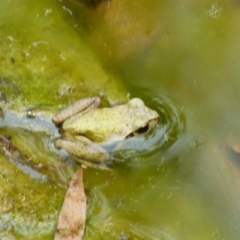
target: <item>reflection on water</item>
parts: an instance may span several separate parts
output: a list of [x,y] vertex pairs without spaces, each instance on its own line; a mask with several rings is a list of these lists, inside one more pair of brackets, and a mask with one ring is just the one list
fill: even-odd
[[[142,46],[132,55],[128,55],[118,66],[124,74],[125,81],[130,82],[133,90],[131,94],[147,100],[151,108],[157,108],[162,118],[157,130],[145,142],[155,141],[156,145],[162,146],[142,155],[134,157],[129,157],[128,161],[116,165],[116,174],[102,174],[97,172],[98,181],[91,178],[92,171],[86,172],[85,177],[92,205],[88,217],[89,224],[88,232],[108,233],[103,224],[108,221],[115,239],[119,239],[122,232],[130,239],[142,239],[140,233],[147,237],[145,239],[173,239],[192,239],[196,240],[209,239],[239,239],[240,234],[239,201],[239,188],[240,170],[239,166],[229,153],[227,140],[229,133],[233,134],[237,139],[239,135],[239,104],[240,100],[239,89],[239,38],[240,34],[238,25],[240,13],[238,1],[192,1],[186,0],[178,2],[163,1],[158,3],[151,1],[158,11],[155,16],[156,24],[161,33],[148,45]],[[107,206],[107,216],[101,211],[102,219],[97,214],[95,219],[97,201],[103,197]],[[118,22],[114,18],[110,24],[117,28]],[[114,233],[114,225],[119,222],[120,228]],[[149,233],[142,233],[143,226],[148,228]],[[122,38],[116,40],[117,44],[122,45]],[[140,235],[130,232],[133,227]],[[155,229],[159,229],[167,235],[163,235]],[[94,197],[100,192],[99,199]],[[148,90],[142,90],[138,87],[143,87]],[[125,226],[121,225],[122,222],[126,222]],[[138,146],[145,146],[144,142]],[[91,226],[92,220],[96,222]],[[150,40],[148,35],[145,39]]]

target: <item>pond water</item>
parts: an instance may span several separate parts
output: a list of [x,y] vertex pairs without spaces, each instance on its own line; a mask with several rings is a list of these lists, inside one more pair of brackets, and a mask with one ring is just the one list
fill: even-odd
[[[1,98],[3,108],[11,108],[20,113],[29,107],[56,112],[59,105],[65,105],[79,98],[94,95],[103,96],[105,102],[120,101],[135,97],[141,97],[148,106],[157,110],[162,118],[159,125],[150,139],[146,139],[148,152],[143,141],[140,145],[140,154],[132,156],[123,155],[121,161],[116,161],[113,172],[90,169],[84,170],[84,180],[88,202],[86,230],[84,239],[160,239],[165,240],[240,239],[240,206],[239,202],[240,156],[230,148],[231,142],[239,144],[240,68],[240,2],[236,0],[202,1],[181,0],[177,1],[139,1],[135,3],[124,0],[97,1],[92,5],[87,1],[44,1],[33,3],[29,0],[22,0],[17,3],[10,0],[3,0],[3,10],[0,14],[1,59],[2,65],[0,72],[0,90],[8,100],[6,104]],[[39,207],[29,205],[24,214],[20,211],[25,205],[20,201],[6,205],[6,201],[15,199],[13,190],[1,188],[4,217],[0,217],[2,224],[2,236],[20,239],[26,234],[34,239],[51,239],[53,234],[58,211],[65,192],[64,186],[25,174],[21,169],[15,170],[13,162],[8,162],[0,177],[6,181],[6,176],[15,171],[23,182],[21,187],[10,178],[11,186],[15,186],[18,194],[23,191],[29,202],[40,201]],[[53,128],[39,130],[14,118],[20,125],[0,121],[0,133],[11,135],[14,142],[22,151],[38,163],[46,160],[46,156],[50,156],[50,163],[57,164],[57,152],[53,149],[52,138],[57,134]],[[57,174],[62,179],[69,179],[76,167],[73,163],[67,169]],[[1,162],[8,160],[1,154]],[[47,199],[51,199],[51,206],[46,204]],[[30,223],[34,217],[34,228]],[[39,147],[41,154],[35,154]],[[28,213],[34,210],[34,216]],[[6,209],[11,210],[12,216]]]

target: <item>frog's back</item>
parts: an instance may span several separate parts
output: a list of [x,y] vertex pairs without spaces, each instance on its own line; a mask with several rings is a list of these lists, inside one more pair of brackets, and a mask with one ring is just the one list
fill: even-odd
[[63,126],[63,130],[66,135],[74,139],[77,139],[77,136],[81,135],[86,137],[95,142],[110,142],[122,140],[126,138],[131,133],[148,125],[149,121],[153,119],[157,119],[159,116],[156,112],[146,107],[143,102],[139,99],[133,99],[126,104],[116,106],[112,108],[97,108],[85,113],[80,113],[75,116],[64,122]]
[[[123,127],[124,117],[124,113],[118,113],[116,117],[116,111],[111,108],[97,108],[83,115],[79,114],[68,120],[64,122],[62,127],[64,132],[71,136],[73,138],[77,135],[82,135],[88,138],[93,141],[97,142],[101,142],[106,141],[114,135],[120,135],[119,130]],[[125,136],[117,139],[118,140],[124,139]]]

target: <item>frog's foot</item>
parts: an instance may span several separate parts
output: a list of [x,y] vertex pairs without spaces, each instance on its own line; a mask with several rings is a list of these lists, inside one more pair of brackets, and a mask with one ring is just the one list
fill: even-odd
[[95,162],[87,160],[81,159],[77,157],[70,154],[70,157],[75,161],[82,164],[84,168],[85,167],[88,167],[98,169],[111,171],[113,170],[104,163]]
[[100,98],[96,97],[92,97],[88,98],[82,99],[70,105],[66,108],[65,108],[53,117],[52,120],[53,121],[55,125],[59,125],[65,121],[67,119],[75,115],[80,112],[84,112],[85,113],[99,106],[101,102]]

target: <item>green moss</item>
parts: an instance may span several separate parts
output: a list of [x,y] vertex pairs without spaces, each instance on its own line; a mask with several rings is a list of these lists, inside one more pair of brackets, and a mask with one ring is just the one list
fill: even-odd
[[[117,77],[106,72],[98,58],[86,45],[80,35],[82,30],[73,25],[73,21],[70,16],[68,22],[66,19],[69,14],[68,9],[56,1],[49,1],[33,2],[29,0],[22,0],[24,1],[9,3],[7,0],[2,3],[4,10],[0,12],[0,17],[2,21],[0,26],[1,34],[1,39],[0,43],[1,51],[0,55],[1,63],[0,76],[16,82],[22,94],[7,96],[10,100],[14,99],[14,101],[35,104],[52,104],[63,97],[56,94],[63,86],[67,86],[68,90],[62,95],[67,95],[68,99],[76,99],[88,95],[104,95],[108,99],[112,101],[126,101],[126,92]],[[71,90],[76,88],[76,92]]]
[[15,237],[19,236],[24,237],[22,236],[46,235],[50,236],[53,234],[58,217],[59,210],[61,207],[65,192],[65,188],[59,186],[55,183],[51,183],[44,178],[39,179],[35,179],[23,172],[13,163],[9,162],[9,160],[1,154],[0,157],[0,176],[1,192],[0,207],[1,205],[0,214],[0,232],[4,232],[8,236],[14,235]]

